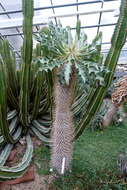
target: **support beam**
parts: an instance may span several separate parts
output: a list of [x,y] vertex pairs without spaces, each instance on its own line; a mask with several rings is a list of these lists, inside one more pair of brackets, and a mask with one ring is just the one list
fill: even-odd
[[[73,3],[68,4],[56,5],[44,7],[34,8],[34,11],[46,10],[47,9],[57,8],[68,7],[81,5],[92,4],[96,3],[100,3],[104,0],[93,0],[95,1],[85,1],[87,2],[83,1],[85,2]],[[0,15],[13,14],[18,13],[22,13],[22,10],[11,10],[13,11],[0,12]],[[105,0],[103,1],[106,2],[117,1],[119,0]]]
[[[72,17],[78,15],[85,15],[96,14],[104,12],[113,12],[116,10],[114,9],[98,9],[100,10],[93,11],[89,11],[85,12],[77,11],[75,13],[67,14],[53,14],[48,17],[45,17],[45,19],[42,15],[40,16],[35,16],[33,20],[33,25],[37,25],[41,24],[46,25],[49,19],[67,17]],[[20,27],[22,26],[23,19],[21,18],[17,18],[19,19],[9,19],[1,20],[0,23],[0,29],[7,29],[11,28]]]

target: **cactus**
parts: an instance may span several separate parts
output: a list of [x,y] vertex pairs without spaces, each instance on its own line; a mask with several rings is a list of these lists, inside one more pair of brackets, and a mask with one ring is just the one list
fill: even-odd
[[[0,178],[5,180],[21,176],[30,163],[32,158],[33,148],[30,135],[34,134],[46,144],[50,143],[52,150],[51,167],[60,174],[64,174],[65,171],[70,169],[73,150],[74,129],[73,125],[74,125],[73,115],[77,116],[82,110],[83,116],[76,128],[75,133],[75,138],[78,138],[82,133],[84,129],[90,122],[98,110],[101,104],[106,91],[112,80],[121,49],[125,42],[126,37],[127,19],[127,5],[126,0],[121,1],[120,17],[112,38],[112,45],[103,66],[103,61],[101,53],[101,41],[102,35],[100,32],[90,44],[87,43],[87,36],[80,31],[80,22],[77,23],[77,32],[74,40],[72,37],[70,27],[63,29],[60,23],[57,27],[50,22],[48,27],[42,29],[36,37],[39,43],[37,46],[35,51],[32,50],[32,29],[33,7],[33,0],[23,0],[23,6],[24,22],[23,24],[24,40],[22,52],[22,70],[16,70],[14,53],[9,49],[9,42],[0,40],[0,109],[0,144],[3,149],[3,144],[7,144],[6,145],[1,154],[0,165]],[[21,135],[26,135],[27,143],[27,149],[21,163],[14,167],[10,168],[2,166],[4,165],[3,159],[8,157],[7,152],[11,151],[11,147],[18,141]],[[88,79],[92,87],[87,97],[84,94],[82,90],[82,86],[85,86]],[[52,99],[54,100],[52,108],[53,126],[51,134],[51,141],[49,138],[51,119],[51,109]],[[75,103],[73,103],[75,94],[78,96]],[[106,72],[108,68],[110,72]],[[11,74],[13,76],[11,82]],[[54,94],[51,93],[53,89]]]
[[33,0],[29,0],[29,1],[24,0],[22,1],[23,7],[23,12],[24,16],[23,29],[24,36],[23,49],[23,55],[22,72],[21,88],[20,93],[20,110],[21,120],[26,129],[29,123],[28,119],[29,111],[28,106],[30,99],[29,89],[30,87],[30,74],[32,58],[32,27],[33,9]]
[[0,165],[0,179],[12,179],[22,176],[24,174],[26,167],[28,167],[30,163],[32,158],[33,148],[32,142],[30,136],[28,135],[26,136],[27,146],[26,151],[23,157],[22,162],[18,164],[18,165],[11,168],[8,168],[10,167]]
[[76,139],[81,135],[85,128],[91,121],[99,109],[103,101],[104,96],[112,81],[114,73],[117,63],[121,50],[126,40],[127,32],[126,27],[127,29],[127,1],[125,0],[121,0],[120,14],[117,25],[116,25],[113,36],[112,37],[111,43],[111,47],[104,63],[104,64],[110,72],[105,74],[104,78],[105,84],[104,86],[100,86],[95,89],[91,90],[93,91],[93,95],[89,98],[88,103],[88,104],[86,107],[87,112],[84,113],[83,118],[77,126],[75,132],[75,137]]
[[[49,86],[52,80],[52,76],[50,76],[39,70],[38,65],[33,60],[41,54],[40,47],[38,44],[34,51],[32,49],[32,29],[33,7],[33,1],[23,0],[24,26],[23,24],[24,40],[22,52],[22,69],[17,67],[16,66],[15,53],[10,49],[8,40],[0,40],[0,150],[1,148],[0,157],[0,180],[7,180],[12,179],[19,177],[23,175],[26,169],[30,164],[32,159],[33,151],[33,146],[30,135],[35,135],[42,141],[48,146],[50,142],[49,136],[50,130],[51,118],[49,109],[50,107],[51,101],[49,101],[49,95],[46,93],[49,92],[50,86]],[[6,162],[13,147],[19,140],[19,139],[25,135],[27,144],[26,152],[23,157],[21,162],[16,166],[11,168],[6,166]],[[46,84],[46,79],[50,80],[48,84]]]

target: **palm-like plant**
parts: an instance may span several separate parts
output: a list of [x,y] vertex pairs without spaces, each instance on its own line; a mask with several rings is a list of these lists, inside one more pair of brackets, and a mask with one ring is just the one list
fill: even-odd
[[103,85],[103,75],[106,71],[106,69],[103,65],[102,60],[102,54],[100,53],[101,47],[101,39],[102,35],[100,32],[90,44],[87,43],[87,38],[86,34],[80,31],[80,20],[77,23],[77,28],[75,38],[73,39],[70,28],[68,27],[64,29],[60,24],[57,26],[53,25],[53,23],[49,23],[49,26],[42,29],[39,34],[36,38],[40,44],[43,56],[36,59],[36,62],[40,64],[40,70],[48,71],[49,70],[53,71],[54,77],[54,105],[53,116],[52,141],[52,148],[51,165],[59,174],[70,168],[70,164],[72,156],[74,134],[73,119],[72,104],[74,100],[77,83],[77,79],[80,83],[85,85],[86,82],[94,81],[94,86]]
[[[100,52],[101,48],[101,33],[98,34],[92,42],[91,44],[87,44],[87,38],[85,33],[80,32],[80,21],[77,22],[76,35],[74,39],[71,34],[71,31],[69,27],[63,29],[61,25],[56,26],[50,23],[48,27],[43,28],[40,32],[36,37],[37,40],[40,44],[42,52],[42,57],[38,57],[36,60],[40,65],[40,70],[48,71],[49,70],[53,71],[54,77],[54,97],[53,116],[52,141],[52,148],[51,167],[56,170],[59,174],[63,174],[65,170],[70,169],[70,164],[72,157],[73,144],[73,140],[74,136],[79,137],[83,131],[86,125],[88,125],[102,103],[103,98],[105,93],[111,82],[115,69],[120,52],[122,47],[125,42],[126,36],[126,29],[127,23],[126,19],[127,15],[127,4],[125,0],[123,0],[121,4],[121,12],[112,40],[112,45],[108,55],[104,63],[102,61],[102,56]],[[92,86],[93,86],[89,94],[86,98],[83,92],[80,96],[78,100],[72,105],[75,95],[75,91],[77,95],[78,87],[77,89],[78,84],[85,85],[88,80],[90,81],[90,79],[93,81]],[[82,118],[78,125],[76,129],[76,133],[74,135],[73,120],[73,113],[76,114],[80,112],[82,112]],[[80,111],[84,106],[86,110]],[[84,96],[86,99],[85,101]]]

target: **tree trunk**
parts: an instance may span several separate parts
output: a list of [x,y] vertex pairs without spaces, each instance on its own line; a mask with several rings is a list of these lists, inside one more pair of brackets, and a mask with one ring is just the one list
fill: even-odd
[[118,111],[118,107],[111,102],[110,106],[108,110],[103,119],[102,123],[104,127],[108,127],[111,123],[113,119],[114,114]]
[[59,81],[59,79],[56,73],[55,72],[54,91],[54,112],[52,134],[52,138],[51,136],[52,142],[52,147],[51,164],[51,168],[56,171],[57,171],[58,174],[64,174],[65,171],[70,169],[70,164],[72,159],[73,147],[74,130],[73,125],[73,118],[71,108],[72,103],[73,99],[74,89],[74,79],[71,78],[69,86],[65,85],[61,85],[61,84]]

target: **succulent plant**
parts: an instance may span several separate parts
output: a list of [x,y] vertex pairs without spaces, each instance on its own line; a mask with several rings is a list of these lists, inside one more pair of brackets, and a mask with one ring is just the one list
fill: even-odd
[[[50,114],[49,89],[47,79],[51,80],[48,73],[46,74],[38,70],[38,66],[32,61],[34,56],[38,56],[39,52],[39,46],[34,50],[34,54],[33,56],[32,39],[32,28],[33,6],[33,0],[23,0],[23,8],[24,20],[23,24],[24,40],[22,51],[21,69],[17,68],[15,56],[14,52],[10,49],[8,40],[0,40],[0,151],[0,180],[6,180],[19,177],[25,172],[26,168],[30,165],[32,158],[33,153],[33,149],[32,136],[35,135],[46,144],[49,144],[50,139],[49,138],[51,119]],[[21,161],[18,165],[13,167],[9,167],[5,166],[5,164],[11,151],[15,144],[25,135],[26,141],[26,151]]]

